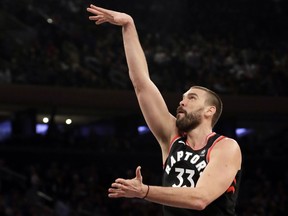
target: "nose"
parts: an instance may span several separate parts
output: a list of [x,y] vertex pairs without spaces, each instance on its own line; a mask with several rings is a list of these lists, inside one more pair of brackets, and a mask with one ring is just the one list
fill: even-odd
[[182,99],[179,103],[180,106],[184,106],[185,102],[184,104],[184,99]]

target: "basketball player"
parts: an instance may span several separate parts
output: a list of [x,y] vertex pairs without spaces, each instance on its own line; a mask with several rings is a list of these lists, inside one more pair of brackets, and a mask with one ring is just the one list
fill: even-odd
[[125,52],[129,70],[129,76],[132,82],[142,112],[146,122],[161,148],[163,163],[163,186],[149,185],[143,184],[140,166],[136,168],[136,177],[132,179],[117,178],[108,191],[108,197],[113,198],[142,198],[148,201],[163,205],[163,216],[234,216],[238,193],[242,159],[240,147],[234,139],[216,133],[212,130],[222,112],[222,102],[218,95],[205,87],[197,86],[192,86],[188,91],[184,93],[177,109],[176,117],[170,114],[164,100],[155,84],[151,81],[145,56],[139,40],[133,18],[127,14],[98,7],[91,4],[87,9],[90,14],[89,19],[97,24],[108,23],[121,26]]

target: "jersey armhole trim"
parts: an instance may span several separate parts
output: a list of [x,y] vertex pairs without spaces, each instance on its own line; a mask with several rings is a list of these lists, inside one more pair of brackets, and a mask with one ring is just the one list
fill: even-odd
[[207,162],[209,162],[210,158],[210,154],[213,148],[218,142],[224,138],[226,137],[222,135],[216,139],[211,146],[208,151],[206,158]]
[[[176,140],[181,138],[181,136],[179,135],[178,135],[174,136],[174,137],[171,141],[169,145],[168,156],[170,153],[171,149],[173,145],[173,142],[174,144]],[[166,163],[167,157],[166,159],[162,166],[163,166],[164,169]]]
[[171,141],[169,145],[169,149],[168,153],[170,153],[170,151],[174,142],[178,139],[182,137],[180,135],[176,135]]

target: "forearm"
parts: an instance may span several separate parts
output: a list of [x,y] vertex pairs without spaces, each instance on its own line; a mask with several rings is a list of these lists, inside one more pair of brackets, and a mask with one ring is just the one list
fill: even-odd
[[146,197],[145,199],[148,201],[168,206],[171,206],[181,208],[186,208],[190,209],[201,210],[205,208],[208,203],[203,198],[203,194],[198,190],[194,188],[180,187],[168,187],[154,186],[150,186],[149,188],[149,192]]
[[139,40],[138,34],[133,20],[131,17],[131,21],[124,25],[122,29],[123,40],[125,53],[129,71],[129,75],[134,87],[140,87],[140,86],[145,80],[150,79],[149,76],[147,63],[145,55]]

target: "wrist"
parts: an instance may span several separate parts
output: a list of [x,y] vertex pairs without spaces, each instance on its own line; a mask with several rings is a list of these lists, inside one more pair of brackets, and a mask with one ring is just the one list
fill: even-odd
[[122,25],[123,29],[123,30],[128,31],[131,29],[134,30],[136,29],[134,21],[132,17],[130,16],[124,21],[126,22]]
[[150,187],[148,184],[147,187],[145,194],[142,198],[142,199],[146,199],[149,193]]

